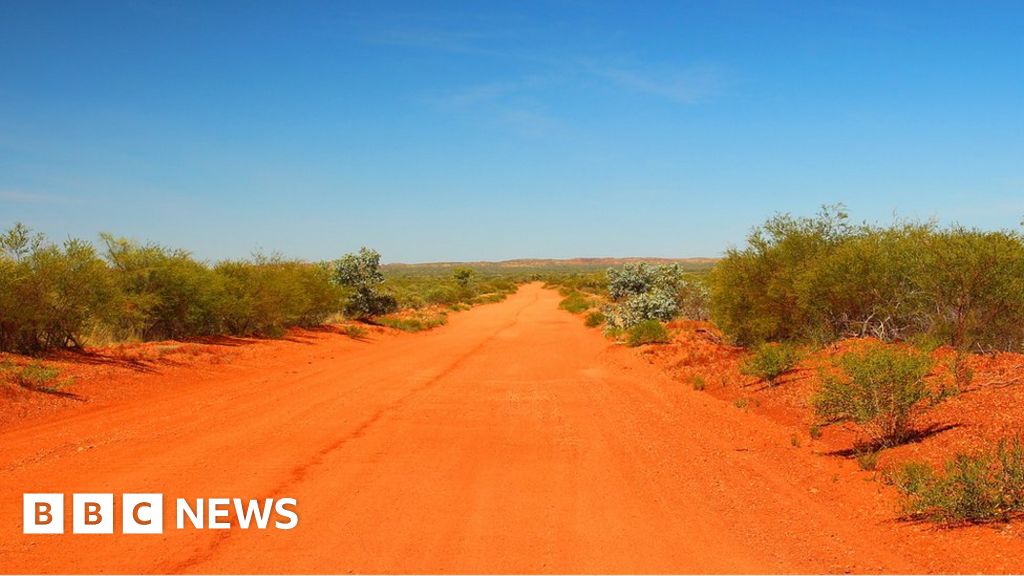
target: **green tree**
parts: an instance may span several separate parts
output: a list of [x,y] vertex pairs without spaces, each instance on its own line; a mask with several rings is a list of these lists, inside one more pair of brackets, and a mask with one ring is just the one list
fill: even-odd
[[384,280],[380,267],[380,253],[362,246],[358,253],[347,254],[337,261],[334,272],[334,278],[337,283],[350,291],[345,306],[345,312],[348,316],[359,319],[367,319],[395,311],[398,306],[396,299],[388,294],[381,293],[379,289]]

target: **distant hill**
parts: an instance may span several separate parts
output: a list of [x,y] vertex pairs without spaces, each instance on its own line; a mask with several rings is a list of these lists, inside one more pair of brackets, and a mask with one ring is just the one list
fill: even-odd
[[624,264],[643,262],[660,265],[677,263],[689,269],[701,269],[708,268],[716,262],[716,258],[668,258],[646,257],[599,257],[593,258],[545,259],[517,259],[497,261],[448,262],[418,263],[413,264],[403,263],[396,263],[386,264],[382,267],[395,271],[404,270],[450,268],[461,267],[496,269],[574,268],[593,269],[620,266]]

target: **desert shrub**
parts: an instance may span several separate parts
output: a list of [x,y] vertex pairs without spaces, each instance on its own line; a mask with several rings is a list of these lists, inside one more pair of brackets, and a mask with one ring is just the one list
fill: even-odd
[[927,464],[910,462],[890,475],[890,479],[905,496],[905,510],[910,516],[925,518],[944,523],[981,522],[992,520],[1005,520],[1024,511],[1024,447],[1018,437],[1011,441],[1001,440],[995,449],[975,454],[958,454],[946,463],[942,474],[938,474]]
[[453,287],[441,285],[433,288],[428,291],[425,297],[425,301],[429,304],[454,305],[460,302],[459,294]]
[[354,324],[345,325],[341,330],[343,334],[357,340],[366,337],[367,331],[364,327]]
[[576,314],[581,313],[591,308],[593,304],[593,301],[580,292],[573,290],[560,302],[559,307],[572,313]]
[[34,234],[23,225],[17,224],[0,237],[0,350],[37,353],[53,347],[80,346],[84,335],[96,322],[109,314],[115,290],[104,264],[90,244],[71,238],[59,246],[49,243],[42,235]]
[[804,325],[795,327],[798,338],[823,342],[843,337],[872,336],[884,341],[901,340],[928,330],[925,295],[916,283],[926,271],[921,255],[932,232],[932,225],[905,223],[886,228],[846,228],[846,235],[830,245],[828,251],[817,262],[809,263],[799,283],[800,305],[805,311]]
[[507,293],[503,292],[498,292],[494,293],[484,294],[473,297],[471,301],[472,304],[487,304],[501,302],[507,298]]
[[609,323],[624,328],[649,320],[667,321],[680,316],[695,319],[704,319],[708,317],[707,305],[708,293],[706,286],[700,281],[688,274],[677,264],[665,266],[652,266],[645,263],[630,263],[618,269],[612,268],[607,271],[608,294],[614,305],[607,314]]
[[376,319],[376,322],[384,326],[408,332],[417,332],[432,329],[445,324],[447,320],[445,313],[433,315],[422,315],[403,317],[391,317],[385,316]]
[[252,260],[223,262],[213,267],[192,258],[188,252],[101,234],[104,255],[102,259],[88,242],[72,239],[57,247],[19,224],[0,237],[0,350],[34,353],[57,347],[80,346],[86,336],[99,334],[116,340],[186,338],[222,334],[278,334],[288,327],[318,325],[340,308],[341,289],[333,282],[329,267],[274,257],[257,256]]
[[741,372],[746,375],[754,376],[765,381],[770,385],[775,385],[780,377],[794,368],[800,359],[799,351],[794,345],[785,343],[766,343],[758,346],[754,352],[741,366]]
[[956,227],[931,234],[924,257],[924,267],[928,273],[921,274],[917,282],[928,303],[931,332],[946,343],[957,348],[973,348],[1018,350],[1024,342],[1024,239],[1016,232],[986,232]]
[[877,447],[894,446],[907,439],[911,432],[914,416],[932,396],[924,380],[933,365],[930,357],[913,349],[874,344],[847,353],[838,360],[839,375],[832,371],[822,371],[822,385],[813,402],[817,416],[828,422],[851,421],[859,425]]
[[138,337],[146,340],[163,339],[176,339],[217,334],[222,331],[221,315],[228,299],[221,278],[205,264],[194,260],[187,251],[171,249],[154,244],[140,245],[129,240],[105,234],[100,235],[106,246],[106,258],[119,290],[118,307],[115,319],[119,333],[124,337]]
[[9,361],[0,362],[0,380],[28,390],[42,392],[56,392],[73,383],[73,377],[60,378],[61,374],[59,369],[43,365],[41,362],[35,362],[22,366],[18,366]]
[[808,287],[807,276],[829,251],[850,233],[845,213],[837,207],[824,209],[817,218],[795,218],[788,215],[775,216],[749,234],[745,250],[730,249],[711,272],[711,317],[721,329],[742,344],[793,339],[805,335],[801,332],[809,326],[815,326],[813,311],[804,305],[803,291]]
[[653,292],[637,294],[629,297],[618,304],[615,317],[626,328],[648,321],[669,321],[678,314],[678,304],[671,293],[658,290]]
[[607,272],[609,297],[616,305],[611,319],[612,323],[627,328],[649,321],[667,321],[675,317],[679,309],[675,291],[678,267],[669,267],[651,266],[641,262],[636,264],[626,264],[621,269],[610,268]]
[[676,287],[676,298],[678,305],[678,316],[689,319],[704,321],[710,319],[710,292],[705,281],[699,278],[694,277],[690,278],[681,278]]
[[897,222],[889,226],[850,225],[841,206],[826,207],[814,218],[798,218],[787,215],[774,216],[751,233],[743,249],[730,249],[709,275],[712,319],[727,335],[740,344],[754,344],[765,341],[802,340],[825,342],[848,336],[873,336],[884,341],[917,339],[923,335],[958,348],[1017,350],[1024,348],[1024,237],[1013,231],[986,232],[958,227],[940,229],[933,223]]
[[588,313],[585,319],[585,325],[588,327],[597,327],[603,325],[606,321],[606,317],[602,312],[598,311],[593,311]]
[[669,341],[669,336],[664,326],[656,320],[651,319],[639,322],[627,329],[627,344],[632,347],[648,344],[665,343]]
[[706,388],[706,384],[705,380],[702,376],[698,375],[693,375],[690,379],[692,387],[696,391],[704,391]]
[[467,290],[474,275],[473,269],[461,267],[454,270],[452,275],[455,281],[459,286],[459,287]]
[[335,263],[334,278],[337,283],[350,291],[344,308],[347,315],[357,319],[367,319],[395,311],[398,307],[398,303],[394,296],[380,292],[379,287],[385,281],[380,269],[380,253],[363,247],[358,253],[347,254]]
[[214,269],[223,288],[224,296],[217,307],[226,330],[231,334],[278,336],[288,327],[297,326],[309,327],[322,324],[329,315],[339,310],[341,302],[341,289],[331,281],[331,272],[328,267],[273,257],[257,256],[254,261],[231,261],[219,263]]
[[379,268],[384,280],[377,288],[378,292],[394,296],[400,308],[421,308],[427,305],[442,305],[454,310],[463,309],[471,305],[499,302],[517,289],[524,276],[518,272],[498,273],[467,267],[450,268],[446,266],[430,267],[413,267],[392,265]]

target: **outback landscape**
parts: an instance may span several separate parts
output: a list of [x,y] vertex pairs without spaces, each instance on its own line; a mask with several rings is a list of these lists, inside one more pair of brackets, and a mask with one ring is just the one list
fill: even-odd
[[0,574],[1024,574],[1024,162],[1024,4],[1018,1],[746,0],[280,1],[184,0],[0,1]]
[[175,250],[103,236],[100,249],[78,239],[56,245],[18,225],[4,235],[0,313],[2,356],[2,517],[17,516],[21,492],[121,491],[297,497],[303,522],[289,533],[179,531],[156,539],[53,538],[20,534],[19,526],[7,522],[0,548],[5,572],[1018,572],[1024,568],[1024,353],[1024,240],[1018,232],[936,227],[933,223],[853,224],[838,205],[807,218],[773,216],[721,260],[610,259],[381,266],[379,253],[365,249],[322,264],[267,258],[209,264]]

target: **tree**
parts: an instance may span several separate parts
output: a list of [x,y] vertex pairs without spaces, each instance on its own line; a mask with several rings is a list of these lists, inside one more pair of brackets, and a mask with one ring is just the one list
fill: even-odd
[[359,252],[346,254],[335,264],[334,280],[340,285],[352,291],[345,305],[345,315],[359,319],[367,319],[397,310],[397,301],[393,296],[379,292],[379,286],[385,281],[380,269],[380,255],[377,251],[362,247]]
[[455,269],[453,273],[454,279],[461,289],[467,289],[474,273],[472,269],[461,267]]

